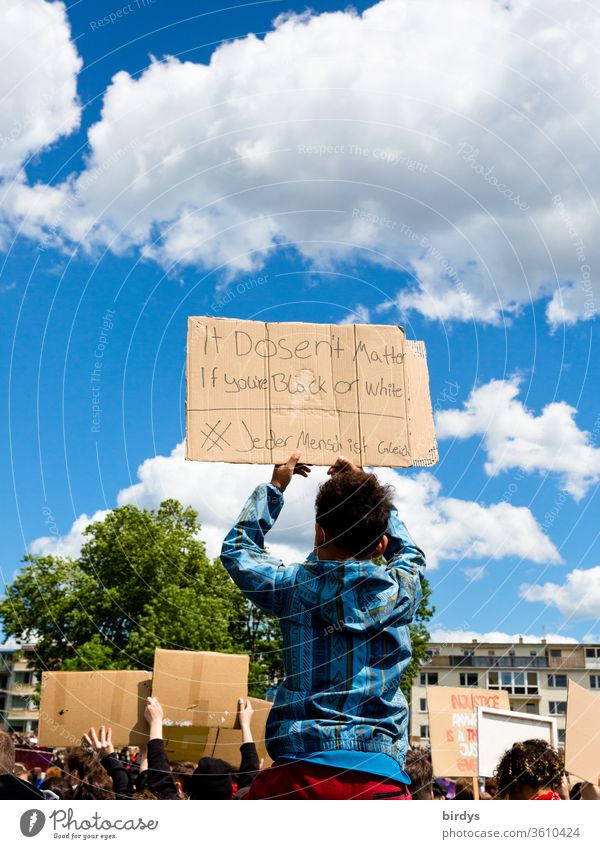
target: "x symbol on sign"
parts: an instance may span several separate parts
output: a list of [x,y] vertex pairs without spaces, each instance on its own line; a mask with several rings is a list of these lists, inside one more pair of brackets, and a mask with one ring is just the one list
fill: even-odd
[[225,428],[220,432],[216,431],[222,420],[218,420],[216,424],[212,426],[207,422],[205,426],[208,430],[208,433],[203,430],[201,432],[205,438],[202,446],[203,448],[210,439],[210,444],[206,450],[210,450],[215,446],[222,450],[222,443],[228,446],[230,445],[224,437],[225,434],[231,425],[230,421]]

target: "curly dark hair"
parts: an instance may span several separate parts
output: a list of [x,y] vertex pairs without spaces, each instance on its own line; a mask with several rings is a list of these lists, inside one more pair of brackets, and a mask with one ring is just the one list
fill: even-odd
[[350,469],[334,474],[319,487],[315,504],[317,521],[338,547],[347,551],[354,556],[369,554],[377,545],[386,531],[392,505],[393,487],[382,485],[374,474]]
[[548,787],[555,791],[560,787],[564,771],[564,763],[558,752],[551,747],[546,741],[539,739],[532,739],[515,743],[512,748],[506,751],[499,763],[494,776],[498,784],[498,797],[505,797],[515,790],[517,785],[527,785],[537,790]]

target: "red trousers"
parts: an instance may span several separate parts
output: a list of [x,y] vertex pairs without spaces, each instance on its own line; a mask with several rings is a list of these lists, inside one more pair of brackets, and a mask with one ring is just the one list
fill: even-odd
[[412,798],[407,786],[385,778],[357,771],[340,769],[311,763],[304,761],[275,761],[271,767],[260,772],[253,781],[246,799],[385,799],[408,800]]

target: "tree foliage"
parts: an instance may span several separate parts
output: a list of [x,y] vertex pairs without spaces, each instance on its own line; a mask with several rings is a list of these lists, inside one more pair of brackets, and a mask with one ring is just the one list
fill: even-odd
[[103,521],[92,524],[86,529],[86,541],[77,560],[51,556],[26,556],[23,567],[11,585],[7,586],[0,610],[7,636],[36,640],[37,671],[59,669],[78,670],[99,669],[152,668],[155,647],[182,649],[250,653],[252,657],[251,678],[253,694],[260,695],[281,667],[280,640],[277,623],[252,607],[237,589],[218,560],[210,561],[199,537],[200,527],[196,511],[169,499],[154,512],[129,505],[112,510]]

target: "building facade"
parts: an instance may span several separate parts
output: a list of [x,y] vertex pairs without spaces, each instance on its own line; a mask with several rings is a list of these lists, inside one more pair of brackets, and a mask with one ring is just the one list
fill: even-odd
[[32,699],[36,688],[37,680],[29,665],[35,654],[34,645],[0,645],[0,728],[7,731],[23,732],[28,731],[36,731],[38,726],[38,708]]
[[538,642],[526,643],[521,639],[516,643],[481,643],[475,640],[470,643],[429,643],[428,658],[412,687],[410,731],[411,741],[427,743],[429,738],[426,690],[427,685],[504,690],[508,693],[511,710],[528,713],[556,717],[559,741],[564,743],[568,679],[600,694],[600,645]]

